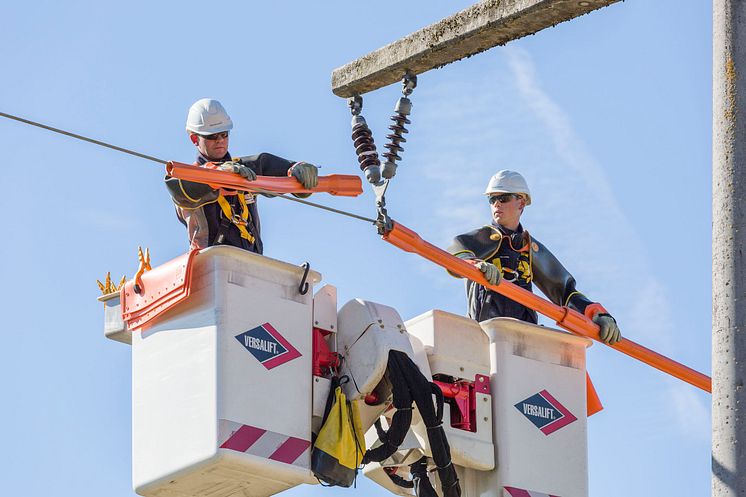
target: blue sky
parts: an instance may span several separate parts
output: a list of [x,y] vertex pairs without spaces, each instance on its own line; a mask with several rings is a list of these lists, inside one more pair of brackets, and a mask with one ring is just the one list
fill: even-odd
[[[600,301],[617,317],[624,335],[706,373],[710,371],[711,177],[711,2],[630,0],[421,76],[413,96],[414,110],[404,160],[387,196],[391,216],[442,247],[454,236],[489,221],[489,212],[481,193],[489,176],[503,167],[519,170],[528,178],[535,201],[524,214],[524,225],[562,260],[588,295]],[[188,107],[196,98],[220,98],[236,122],[230,149],[236,156],[265,151],[322,165],[322,173],[357,173],[345,103],[330,92],[330,70],[472,3],[467,1],[293,2],[68,2],[5,2],[0,8],[3,76],[0,80],[0,109],[167,159],[191,162],[195,153],[182,128]],[[158,165],[2,119],[0,133],[5,165],[2,196],[4,242],[0,255],[4,323],[0,367],[5,402],[0,414],[0,476],[7,494],[130,497],[130,355],[128,347],[104,339],[96,278],[135,272],[137,245],[150,246],[154,264],[169,260],[187,249],[185,233],[175,218]],[[589,368],[607,409],[589,420],[590,487],[592,496],[706,495],[710,484],[710,396],[597,344],[589,352]],[[462,284],[430,264],[385,244],[363,223],[278,200],[261,199],[266,254],[295,264],[306,260],[339,290],[340,304],[356,296],[396,307],[405,320],[433,308],[462,313],[465,307]],[[364,112],[380,143],[400,88],[396,85],[365,96]],[[356,490],[296,488],[289,495],[306,496],[323,494],[387,495],[362,478]],[[372,194],[355,199],[317,198],[330,205],[373,216]]]

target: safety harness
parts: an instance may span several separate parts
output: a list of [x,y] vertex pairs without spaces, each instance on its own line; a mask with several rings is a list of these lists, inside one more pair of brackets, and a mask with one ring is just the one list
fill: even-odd
[[[489,226],[496,232],[489,236],[490,240],[498,242],[493,254],[485,259],[498,267],[505,280],[524,286],[528,284],[533,280],[532,267],[532,262],[531,237],[528,231],[524,230],[510,233],[503,233],[502,227],[494,225]],[[502,245],[507,240],[507,247]]]
[[239,193],[234,196],[238,198],[241,212],[236,214],[231,204],[222,193],[218,197],[217,201],[222,211],[222,215],[218,232],[215,243],[220,244],[222,243],[230,226],[235,225],[239,231],[241,237],[247,240],[251,244],[255,244],[255,237],[250,232],[247,227],[251,220],[250,212],[244,194]]
[[[460,497],[461,491],[456,472],[451,460],[450,449],[442,424],[443,406],[444,401],[441,389],[423,375],[413,361],[403,352],[391,350],[388,357],[387,371],[392,387],[393,404],[396,409],[388,431],[384,430],[379,420],[375,425],[381,445],[366,452],[363,463],[384,461],[394,453],[402,443],[410,427],[412,419],[412,406],[414,402],[425,425],[433,459],[440,479],[443,497]],[[413,486],[418,497],[438,497],[427,475],[427,458],[423,458],[409,466],[413,478],[411,484],[398,478],[392,478],[393,482],[406,488]],[[433,402],[432,395],[436,396],[437,409]]]

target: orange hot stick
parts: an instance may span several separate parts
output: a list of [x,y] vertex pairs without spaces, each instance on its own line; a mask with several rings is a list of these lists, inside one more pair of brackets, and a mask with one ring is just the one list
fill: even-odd
[[281,177],[259,176],[253,181],[249,181],[237,174],[229,172],[171,161],[166,164],[166,173],[170,176],[184,180],[208,184],[215,188],[226,188],[247,191],[265,191],[275,193],[318,193],[323,192],[338,196],[359,196],[362,192],[362,182],[358,176],[350,175],[335,175],[319,176],[317,188],[306,189],[294,177]]
[[[512,283],[503,280],[499,285],[489,285],[481,271],[472,265],[425,241],[415,232],[400,224],[394,222],[392,231],[382,236],[384,240],[405,251],[417,254],[455,274],[471,280],[511,299],[552,319],[561,327],[573,333],[599,341],[599,327],[583,315],[567,307],[559,306]],[[701,373],[628,339],[624,338],[611,347],[627,355],[703,390],[711,393],[711,378]]]

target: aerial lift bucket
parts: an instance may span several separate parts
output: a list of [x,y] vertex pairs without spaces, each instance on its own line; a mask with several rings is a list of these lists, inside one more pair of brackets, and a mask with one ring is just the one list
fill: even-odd
[[[509,319],[497,319],[482,323],[436,310],[405,322],[393,307],[355,299],[337,311],[335,289],[327,284],[312,297],[312,286],[321,279],[319,273],[231,247],[219,246],[189,253],[130,280],[119,292],[105,296],[105,333],[110,338],[132,344],[133,412],[133,485],[138,494],[149,497],[229,495],[235,493],[266,497],[303,483],[317,484],[310,467],[311,442],[319,427],[331,381],[319,369],[332,361],[331,352],[317,349],[320,329],[325,332],[322,341],[345,356],[339,371],[351,379],[344,386],[347,396],[360,407],[363,429],[367,430],[379,416],[392,416],[391,391],[386,378],[386,363],[390,349],[407,353],[425,376],[441,388],[447,400],[442,421],[462,484],[462,496],[508,496],[513,488],[559,495],[587,495],[585,352],[590,340]],[[387,471],[397,471],[406,476],[407,465],[431,453],[425,427],[415,411],[411,429],[400,451],[387,460],[367,466],[364,474],[395,493],[412,496],[411,490],[395,486]],[[368,449],[374,444],[373,429],[366,436]],[[310,285],[304,294],[303,279]]]
[[[480,323],[467,318],[435,309],[408,321],[405,325],[414,349],[426,351],[429,370],[449,401],[445,405],[443,420],[454,464],[459,476],[462,497],[588,496],[586,365],[586,348],[592,344],[590,339],[509,318],[497,318]],[[430,453],[424,425],[416,423],[398,452],[382,463],[365,466],[364,474],[394,494],[413,497],[414,489],[398,486],[391,476],[408,479],[409,464]],[[375,435],[372,429],[365,438],[370,441]]]
[[[310,470],[314,384],[312,374],[313,285],[321,279],[315,270],[307,273],[308,293],[299,291],[303,268],[227,246],[217,246],[186,255],[143,274],[141,291],[136,294],[132,280],[107,302],[106,335],[132,344],[132,369],[133,487],[140,496],[196,496],[246,494],[260,497],[272,495],[302,483],[317,483]],[[173,305],[174,287],[179,295],[189,295]]]

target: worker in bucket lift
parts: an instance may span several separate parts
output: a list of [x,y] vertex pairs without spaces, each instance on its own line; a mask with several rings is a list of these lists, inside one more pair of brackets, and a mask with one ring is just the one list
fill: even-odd
[[[484,273],[485,278],[490,284],[497,285],[503,279],[530,291],[533,283],[555,304],[565,306],[587,316],[600,327],[600,337],[603,342],[612,345],[621,339],[620,331],[615,320],[600,304],[592,302],[575,288],[575,279],[562,265],[557,258],[523,228],[519,220],[524,208],[531,204],[531,195],[527,183],[521,174],[507,170],[501,170],[491,178],[485,192],[492,212],[492,223],[456,237],[449,250],[452,254],[473,264]],[[467,279],[468,316],[478,321],[482,321],[496,317],[511,317],[537,324],[537,312]]]
[[[191,249],[199,249],[215,245],[232,245],[259,254],[263,253],[256,194],[226,189],[215,189],[206,184],[187,181],[167,176],[165,182],[175,204],[178,218],[187,228]],[[295,162],[267,153],[233,159],[228,151],[229,134],[234,124],[219,100],[205,98],[194,103],[189,110],[186,125],[190,139],[197,149],[197,161],[195,165],[239,174],[249,181],[255,180],[257,175],[270,176],[294,176],[307,190],[317,186],[318,175],[316,166],[305,162]],[[305,197],[311,194],[295,194]]]

